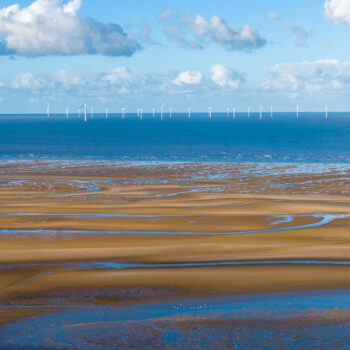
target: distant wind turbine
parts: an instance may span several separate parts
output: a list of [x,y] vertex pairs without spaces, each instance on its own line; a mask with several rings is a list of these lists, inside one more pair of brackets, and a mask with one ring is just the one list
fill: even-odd
[[48,102],[47,107],[47,117],[50,118],[50,105]]
[[247,115],[248,113],[248,118],[250,118],[250,107],[248,107],[248,112]]
[[262,114],[263,108],[260,104],[260,121],[262,118]]
[[296,114],[298,120],[299,118],[299,106],[297,106],[296,109]]
[[325,109],[325,118],[328,119],[328,106],[326,106]]
[[67,106],[66,111],[66,118],[69,118],[69,110]]
[[106,107],[105,110],[105,116],[107,120],[108,118],[108,107]]
[[169,107],[169,117],[172,118],[172,107]]
[[155,108],[154,106],[152,110],[153,118],[155,118]]
[[233,119],[236,119],[236,107],[233,107],[232,109]]
[[208,114],[210,120],[212,117],[212,107],[208,107]]
[[191,107],[188,107],[188,117],[190,120],[191,116]]
[[126,118],[125,117],[126,112],[126,108],[124,107],[122,107],[122,119]]
[[161,116],[161,120],[163,120],[163,115],[164,103],[163,103],[160,108]]
[[270,116],[272,119],[273,115],[273,108],[271,105],[270,110]]
[[87,122],[87,104],[84,104],[84,122]]

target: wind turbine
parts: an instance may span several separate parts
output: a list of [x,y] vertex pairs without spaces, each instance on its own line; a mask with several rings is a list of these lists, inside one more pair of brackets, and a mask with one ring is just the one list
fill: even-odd
[[172,107],[169,107],[169,117],[172,118]]
[[326,106],[325,109],[325,116],[327,120],[328,118],[328,106]]
[[66,111],[66,118],[69,118],[69,110],[67,106]]
[[262,118],[262,114],[263,108],[260,104],[260,121]]
[[108,108],[107,106],[105,109],[105,116],[107,120],[108,118],[108,111],[109,113]]
[[248,112],[247,115],[248,113],[248,118],[250,118],[250,107],[248,107]]
[[84,104],[84,122],[87,122],[87,104]]
[[155,108],[154,106],[152,110],[153,118],[155,118]]
[[122,119],[126,118],[125,117],[126,112],[126,108],[124,107],[122,107]]
[[143,113],[143,109],[141,108],[139,108],[140,116],[140,120],[142,120],[143,116],[142,111]]
[[160,108],[161,116],[161,120],[163,120],[163,114],[164,104],[162,104]]
[[47,107],[47,117],[50,118],[50,105],[48,102]]
[[232,109],[233,119],[236,119],[236,107],[233,107]]
[[191,107],[188,107],[188,117],[190,120],[191,116]]
[[210,107],[212,106],[208,107],[208,114],[210,120],[212,117],[212,107]]
[[296,114],[298,120],[299,118],[299,106],[297,106],[296,109]]
[[271,105],[270,110],[270,117],[273,118],[273,108]]

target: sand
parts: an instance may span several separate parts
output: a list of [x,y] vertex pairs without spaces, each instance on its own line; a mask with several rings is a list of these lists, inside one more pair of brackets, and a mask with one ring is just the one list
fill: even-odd
[[[328,172],[319,169],[307,174],[294,169],[292,165],[281,165],[262,169],[258,165],[230,164],[178,164],[90,163],[86,164],[38,163],[18,163],[0,165],[0,305],[64,305],[69,306],[97,304],[113,305],[214,296],[241,295],[278,292],[337,289],[350,288],[350,265],[334,265],[329,262],[350,261],[350,175],[347,170],[335,168]],[[42,309],[31,311],[19,309],[9,317],[8,309],[0,309],[0,322],[5,323],[46,311]],[[98,262],[133,263],[139,266],[118,268],[95,267]],[[174,264],[211,263],[211,266],[143,267],[142,264]],[[256,261],[254,265],[215,266],[214,262],[243,262]],[[325,263],[320,265],[308,264],[310,260]],[[279,264],[267,264],[263,261],[279,261]],[[301,264],[290,264],[295,260],[305,262]]]

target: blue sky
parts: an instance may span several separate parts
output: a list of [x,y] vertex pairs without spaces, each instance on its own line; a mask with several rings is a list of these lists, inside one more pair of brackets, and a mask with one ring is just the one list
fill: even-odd
[[101,111],[107,106],[118,113],[123,105],[131,112],[141,105],[145,111],[163,105],[179,112],[191,106],[194,111],[205,111],[211,105],[214,111],[223,111],[228,106],[243,110],[249,106],[254,110],[263,105],[266,111],[272,104],[275,110],[294,110],[297,104],[304,110],[322,110],[327,104],[331,110],[350,110],[350,48],[347,44],[350,38],[350,0],[321,0],[295,1],[260,0],[172,1],[50,0],[2,0],[0,6],[0,113],[42,112],[49,101],[53,112],[64,111],[67,106],[72,110],[85,103]]

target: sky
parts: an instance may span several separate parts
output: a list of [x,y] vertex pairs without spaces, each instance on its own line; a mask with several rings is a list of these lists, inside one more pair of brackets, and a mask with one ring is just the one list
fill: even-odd
[[211,106],[214,112],[236,107],[237,111],[258,110],[260,105],[266,110],[294,111],[297,105],[303,111],[322,111],[326,106],[335,111],[350,111],[350,0],[218,0],[214,1],[184,0],[127,0],[1,0],[0,8],[0,113],[45,113],[48,102],[52,112],[76,111],[84,102],[98,113],[107,107],[114,112],[119,112],[123,106],[131,113],[140,107],[146,112],[163,105],[166,110],[172,106],[174,112],[184,112],[190,105],[193,112],[204,112]]

